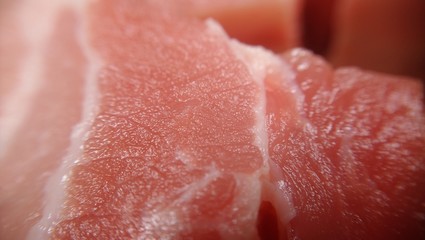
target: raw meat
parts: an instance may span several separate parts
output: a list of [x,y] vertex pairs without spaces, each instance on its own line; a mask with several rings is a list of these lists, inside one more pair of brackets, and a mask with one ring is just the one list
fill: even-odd
[[269,152],[272,162],[281,172],[286,190],[291,193],[297,216],[289,223],[290,235],[301,239],[418,239],[424,238],[425,182],[425,123],[421,82],[410,79],[403,79],[375,73],[365,72],[352,68],[343,68],[335,71],[321,59],[303,50],[296,49],[285,54],[283,58],[293,69],[294,75],[287,77],[281,82],[267,81],[267,119],[269,135]]
[[[10,41],[17,45],[10,49],[11,62],[1,60],[1,84],[8,87],[2,100],[0,119],[0,183],[0,239],[135,239],[342,239],[398,239],[405,238],[420,239],[424,237],[425,191],[425,122],[421,84],[417,81],[349,68],[334,70],[321,59],[302,49],[294,49],[278,57],[260,47],[249,47],[227,37],[218,24],[211,20],[201,21],[184,11],[153,1],[57,1],[52,5],[50,1],[2,2],[15,11],[0,20],[0,29],[11,34],[1,38],[0,47],[7,51]],[[33,10],[35,5],[45,12],[40,20]],[[6,29],[7,24],[22,23],[15,29]],[[34,22],[34,29],[25,26]]]
[[[235,238],[246,239],[256,235],[255,218],[261,195],[261,178],[266,175],[267,167],[262,149],[266,149],[264,124],[259,117],[264,117],[262,82],[256,82],[242,63],[237,60],[227,42],[226,36],[214,25],[183,18],[178,19],[152,7],[147,11],[143,9],[133,9],[111,2],[107,9],[98,3],[91,8],[90,42],[96,42],[95,50],[103,61],[98,77],[99,99],[96,115],[84,141],[82,151],[71,171],[60,216],[52,220],[58,224],[53,227],[52,237],[61,239],[120,238],[216,239],[220,236],[229,239]],[[125,47],[110,47],[119,42],[125,42]]]
[[[39,2],[35,2],[15,11],[21,11],[26,14],[26,20],[33,24],[34,29],[22,28],[19,24],[28,24],[28,22],[14,21],[18,26],[3,32],[10,32],[16,35],[1,35],[2,40],[9,38],[12,43],[17,34],[28,37],[17,38],[17,44],[22,44],[28,48],[14,48],[8,50],[16,53],[16,49],[20,49],[18,57],[10,59],[2,58],[1,66],[9,71],[1,71],[1,86],[8,84],[7,90],[9,94],[2,95],[0,119],[0,239],[24,239],[29,228],[38,221],[43,210],[44,189],[47,179],[58,166],[69,148],[72,129],[81,119],[83,91],[86,72],[86,60],[77,41],[76,28],[76,20],[74,13],[64,11],[57,19],[53,15],[54,6],[47,7]],[[42,18],[30,13],[39,7]],[[14,17],[21,18],[17,13]],[[7,50],[7,45],[3,45]]]

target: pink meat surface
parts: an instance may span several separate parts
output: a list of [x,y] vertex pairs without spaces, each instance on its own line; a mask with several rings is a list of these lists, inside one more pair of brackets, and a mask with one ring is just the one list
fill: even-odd
[[[260,47],[249,47],[229,38],[218,24],[211,20],[201,21],[199,17],[215,16],[233,36],[238,37],[224,16],[231,12],[241,12],[240,19],[246,19],[246,9],[259,4],[255,1],[238,1],[239,6],[226,12],[220,2],[209,8],[206,2],[185,1],[187,9],[151,1],[38,1],[0,2],[9,12],[0,16],[0,40],[0,49],[6,51],[10,61],[0,61],[1,104],[0,121],[0,239],[324,239],[421,239],[425,237],[425,122],[422,86],[417,80],[363,71],[354,68],[334,69],[323,60],[302,49],[294,49],[278,56]],[[280,37],[271,45],[286,48],[295,45],[297,40],[287,37],[296,30],[289,17]],[[270,6],[283,6],[283,1],[269,0],[259,15],[264,17]],[[260,18],[265,25],[272,23],[281,10],[276,9],[270,18]],[[259,26],[248,39],[255,39]],[[214,9],[205,14],[199,9]],[[16,28],[6,28],[10,24],[16,24]]]
[[303,50],[293,50],[283,56],[284,61],[290,65],[294,74],[279,82],[267,81],[267,119],[269,135],[269,157],[281,172],[287,191],[291,193],[297,215],[291,220],[288,228],[293,236],[302,239],[419,239],[424,236],[424,221],[423,217],[425,193],[424,163],[425,159],[425,124],[422,89],[420,82],[410,79],[403,79],[380,74],[364,72],[353,68],[345,68],[334,70],[321,59]]

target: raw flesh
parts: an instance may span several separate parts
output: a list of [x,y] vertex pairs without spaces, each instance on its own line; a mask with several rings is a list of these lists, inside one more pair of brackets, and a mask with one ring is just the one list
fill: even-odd
[[[323,60],[302,49],[295,49],[278,56],[260,47],[250,47],[229,39],[219,25],[211,20],[202,21],[183,11],[177,11],[153,1],[112,1],[57,1],[52,5],[50,1],[0,2],[16,12],[0,19],[0,29],[11,34],[1,36],[0,48],[6,50],[12,41],[11,61],[1,61],[1,86],[8,86],[1,98],[0,131],[0,239],[11,239],[154,239],[158,238],[173,239],[420,239],[425,238],[425,181],[425,127],[422,86],[417,80],[361,71],[353,68],[333,69]],[[43,11],[42,18],[33,12],[36,6]],[[6,29],[9,23],[17,23],[17,29]],[[25,27],[31,22],[35,28]]]

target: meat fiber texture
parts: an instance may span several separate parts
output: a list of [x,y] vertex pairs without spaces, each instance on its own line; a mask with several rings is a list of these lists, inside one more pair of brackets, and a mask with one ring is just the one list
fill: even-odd
[[[425,123],[423,85],[417,79],[361,70],[353,67],[335,69],[323,59],[302,48],[294,48],[277,55],[262,47],[246,45],[228,36],[225,32],[246,42],[264,41],[256,36],[269,36],[265,45],[276,51],[297,46],[300,40],[295,18],[300,3],[296,1],[236,1],[229,7],[222,1],[183,1],[167,5],[162,1],[22,1],[0,1],[0,84],[0,239],[425,239]],[[239,24],[227,20],[232,13],[248,21],[251,12],[258,13],[258,24],[253,31],[237,31]],[[286,17],[274,25],[281,13]],[[282,25],[281,31],[269,30]],[[214,16],[220,23],[207,17]],[[255,6],[263,6],[259,12]]]

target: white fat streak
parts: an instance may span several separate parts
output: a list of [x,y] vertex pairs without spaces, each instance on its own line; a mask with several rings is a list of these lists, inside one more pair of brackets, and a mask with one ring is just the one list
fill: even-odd
[[[255,144],[261,151],[264,162],[263,168],[258,170],[256,174],[252,174],[252,178],[256,178],[256,182],[263,187],[253,188],[253,191],[258,191],[259,198],[256,209],[258,209],[260,204],[262,192],[262,188],[265,188],[266,195],[264,196],[265,200],[271,201],[275,207],[280,220],[284,223],[288,223],[295,215],[295,209],[292,202],[292,197],[285,184],[282,175],[270,158],[268,151],[268,136],[266,126],[266,96],[265,83],[267,75],[277,71],[285,73],[281,83],[288,84],[292,94],[296,98],[298,110],[301,110],[304,97],[295,81],[295,73],[279,58],[272,53],[262,47],[254,47],[243,44],[233,39],[230,45],[238,59],[245,64],[249,72],[260,88],[259,102],[255,109],[256,117],[256,125],[252,130],[255,136]],[[212,20],[207,20],[210,27],[216,31],[221,27]]]
[[63,6],[72,7],[76,13],[81,14],[78,19],[81,19],[78,34],[79,44],[88,63],[87,70],[85,77],[85,85],[82,118],[80,122],[74,126],[71,136],[71,144],[66,154],[63,158],[61,166],[56,171],[49,179],[45,187],[45,199],[42,219],[32,227],[27,236],[27,239],[47,239],[51,231],[54,227],[61,219],[61,212],[65,199],[66,188],[68,183],[69,173],[81,157],[83,149],[83,144],[87,137],[87,134],[94,120],[97,110],[99,95],[96,78],[102,65],[101,60],[91,48],[89,43],[85,24],[86,22],[84,18],[87,1],[81,0],[76,1],[65,1]]
[[287,223],[296,216],[296,211],[293,205],[292,200],[292,196],[284,179],[281,169],[277,164],[270,160],[270,164],[272,179],[269,183],[264,184],[263,188],[267,188],[265,198],[271,202],[274,206],[281,222],[286,224]]
[[196,193],[203,189],[205,189],[209,184],[222,175],[222,174],[215,166],[211,166],[209,172],[205,174],[203,178],[188,185],[184,187],[179,191],[177,192],[182,192],[183,194],[172,204],[174,204],[178,205],[185,202],[188,202],[196,197]]
[[[245,64],[251,76],[256,82],[260,89],[258,99],[258,103],[255,108],[256,122],[252,130],[255,137],[254,144],[258,147],[261,152],[264,164],[261,171],[268,171],[269,167],[268,164],[269,160],[268,147],[268,137],[265,118],[266,112],[266,106],[265,85],[264,80],[266,76],[268,63],[267,65],[264,60],[269,61],[270,55],[263,47],[252,47],[241,43],[232,39],[229,45],[234,54],[241,62]],[[208,19],[206,22],[210,32],[226,36],[225,32],[219,24],[212,19]]]
[[[21,31],[24,39],[28,45],[28,51],[24,57],[25,58],[20,66],[20,73],[17,77],[19,82],[7,96],[2,104],[3,111],[0,116],[0,160],[6,152],[12,138],[19,137],[15,135],[29,116],[28,115],[31,110],[33,99],[44,83],[45,79],[42,78],[43,61],[49,46],[47,46],[54,26],[53,22],[56,18],[57,10],[62,4],[61,1],[35,0],[28,0],[24,3],[19,3],[22,5],[18,11],[19,31]],[[11,81],[6,79],[4,81]]]
[[[305,114],[303,107],[305,100],[305,95],[296,81],[295,73],[293,71],[289,70],[288,71],[288,77],[286,83],[290,85],[289,86],[291,92],[295,98],[296,100],[297,108],[298,112],[302,115],[306,115]],[[309,54],[306,50],[300,48],[296,48],[296,49],[291,50],[290,54],[292,58],[301,58]],[[310,69],[310,63],[306,62],[302,62],[297,66],[297,70],[301,72],[302,71]],[[281,65],[284,66],[289,65],[289,64],[286,59],[281,58]]]
[[[175,200],[168,204],[159,208],[154,208],[146,211],[141,219],[140,224],[143,229],[141,236],[138,236],[137,239],[148,239],[151,237],[156,236],[160,233],[163,239],[175,239],[182,230],[190,228],[190,225],[186,223],[187,217],[184,213],[188,202],[195,198],[197,193],[206,188],[211,183],[223,174],[213,165],[211,165],[204,177],[190,184],[183,187],[176,192],[181,195]],[[155,199],[156,202],[159,199]],[[151,203],[147,203],[148,206]]]
[[[278,58],[271,53],[261,47],[250,47],[235,41],[232,43],[236,54],[240,54],[240,58],[247,66],[253,78],[257,80],[262,89],[261,99],[259,105],[256,110],[257,118],[257,124],[253,130],[256,137],[256,144],[263,153],[264,164],[264,168],[260,170],[263,176],[257,176],[260,183],[267,193],[263,198],[273,203],[280,220],[284,223],[288,223],[295,215],[295,209],[292,203],[292,198],[289,192],[284,188],[285,186],[282,175],[276,176],[280,171],[275,169],[275,165],[271,160],[268,151],[268,137],[265,118],[266,114],[266,101],[265,80],[268,74],[274,69],[279,68],[279,69],[286,68],[290,80],[293,80],[293,72],[288,69]],[[273,177],[267,177],[272,173]],[[277,182],[274,178],[280,179]],[[261,187],[259,190],[261,196]]]

